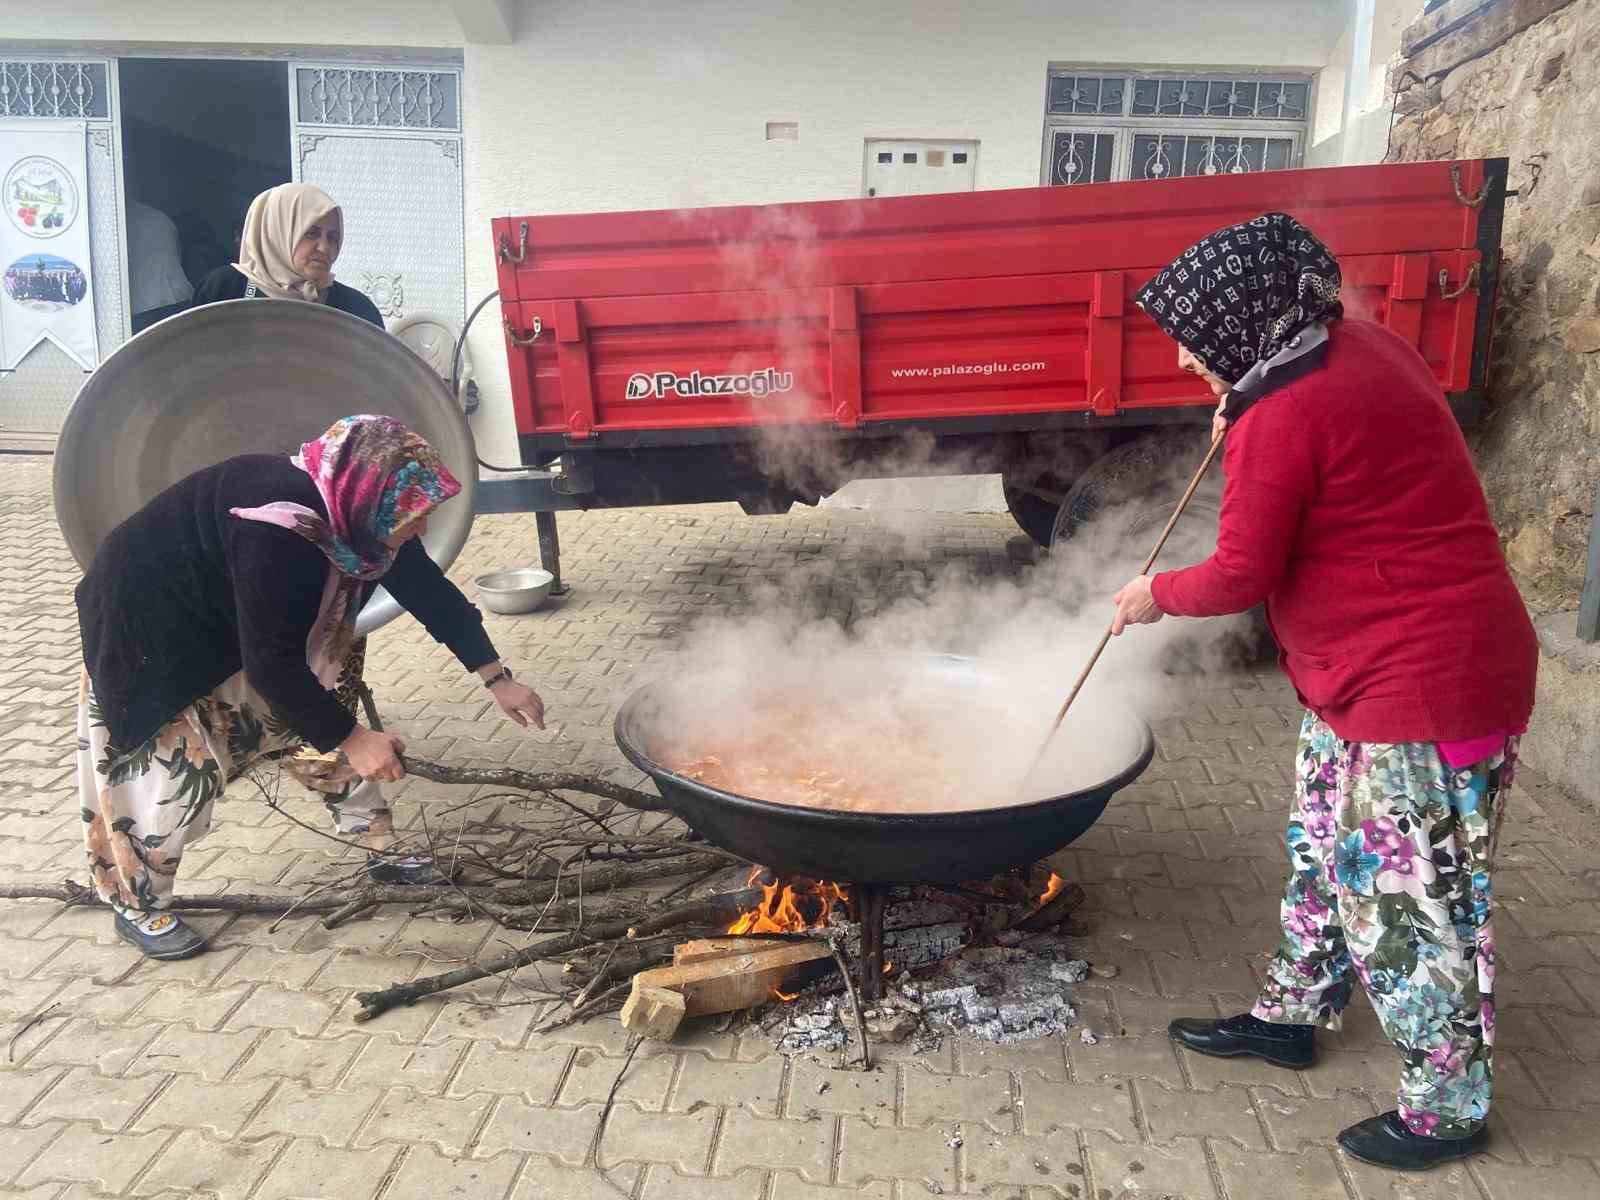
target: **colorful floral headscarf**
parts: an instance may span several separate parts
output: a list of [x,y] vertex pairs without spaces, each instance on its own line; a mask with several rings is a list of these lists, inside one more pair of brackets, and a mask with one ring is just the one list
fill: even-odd
[[316,544],[342,576],[367,582],[381,578],[392,564],[396,552],[386,541],[460,491],[460,486],[431,445],[400,421],[381,415],[357,415],[341,419],[317,440],[306,443],[291,461],[311,476],[327,511],[327,518],[302,505],[287,501],[230,511],[241,519],[261,521],[292,530]]

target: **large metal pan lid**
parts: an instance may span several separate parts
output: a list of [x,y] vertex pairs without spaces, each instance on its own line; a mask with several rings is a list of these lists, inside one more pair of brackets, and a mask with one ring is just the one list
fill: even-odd
[[[462,494],[443,505],[431,522],[423,545],[441,568],[453,562],[471,532],[477,476],[475,449],[469,423],[439,376],[404,344],[365,321],[319,304],[251,299],[207,305],[169,318],[140,333],[107,358],[82,386],[66,417],[56,447],[53,482],[56,518],[79,565],[86,567],[109,531],[169,486],[195,471],[243,453],[292,453],[342,416],[366,412],[387,414],[405,422],[430,442],[462,484]],[[358,618],[357,631],[367,634],[399,614],[399,605],[380,589]]]

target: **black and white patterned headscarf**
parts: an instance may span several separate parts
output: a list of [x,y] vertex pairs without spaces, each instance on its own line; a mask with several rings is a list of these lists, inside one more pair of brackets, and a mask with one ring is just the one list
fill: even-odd
[[[1325,355],[1326,335],[1321,323],[1342,316],[1339,266],[1327,248],[1295,218],[1277,211],[1212,233],[1188,249],[1135,294],[1135,302],[1170,336],[1206,364],[1206,368],[1234,388],[1252,392],[1255,398],[1265,393],[1266,374],[1285,358],[1303,358],[1313,349]],[[1312,364],[1302,363],[1299,370],[1278,374],[1271,387],[1286,375],[1299,375]]]

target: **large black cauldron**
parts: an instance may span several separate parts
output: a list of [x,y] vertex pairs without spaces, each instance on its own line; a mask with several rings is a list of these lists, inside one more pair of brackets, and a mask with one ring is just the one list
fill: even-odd
[[[1155,747],[1148,724],[1131,712],[1118,713],[1114,720],[1125,729],[1125,764],[1094,785],[1047,799],[1002,808],[910,814],[872,814],[803,808],[724,792],[672,772],[651,759],[646,748],[662,736],[651,724],[662,709],[662,683],[639,688],[622,706],[615,721],[615,739],[624,756],[653,779],[662,797],[690,826],[715,845],[777,871],[860,884],[956,883],[986,878],[1005,870],[1034,863],[1075,840],[1100,817],[1113,793],[1135,780],[1151,761]],[[976,660],[925,655],[895,660],[893,671],[914,674],[920,687],[956,698],[980,688],[1004,688],[1004,684]],[[684,688],[681,677],[669,686]],[[1068,726],[1057,736],[1070,737]]]

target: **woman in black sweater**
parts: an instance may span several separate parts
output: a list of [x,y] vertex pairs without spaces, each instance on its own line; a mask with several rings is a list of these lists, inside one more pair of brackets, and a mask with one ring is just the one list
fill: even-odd
[[[116,933],[152,958],[182,958],[205,950],[205,941],[165,909],[184,849],[208,831],[215,799],[232,778],[259,759],[309,742],[320,770],[310,785],[326,793],[341,834],[386,836],[393,826],[377,783],[403,779],[401,739],[364,728],[333,691],[348,668],[357,612],[380,583],[469,669],[477,672],[501,709],[520,725],[543,725],[543,702],[501,663],[474,607],[428,557],[418,541],[432,510],[460,488],[427,442],[390,417],[345,418],[293,458],[246,454],[198,472],[174,485],[109,534],[76,592],[86,668],[78,713],[80,794],[92,880],[100,897],[113,906]],[[368,865],[373,877],[394,879],[392,858],[378,854]]]

